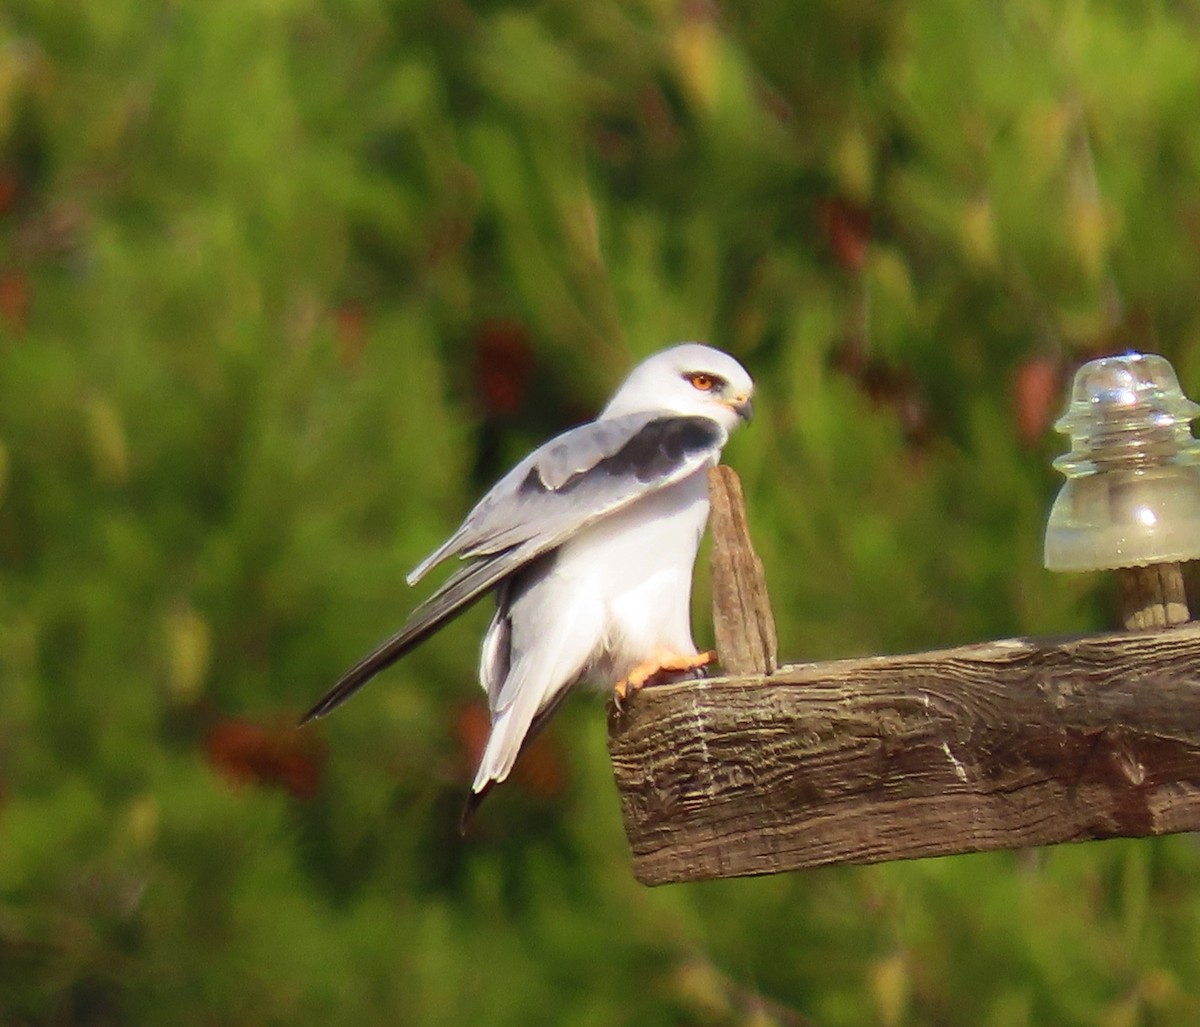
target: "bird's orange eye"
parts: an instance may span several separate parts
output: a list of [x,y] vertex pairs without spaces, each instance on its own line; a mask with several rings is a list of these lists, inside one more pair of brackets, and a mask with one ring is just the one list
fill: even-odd
[[684,375],[687,381],[695,388],[700,391],[709,392],[718,388],[719,381],[715,376],[700,372],[691,372]]

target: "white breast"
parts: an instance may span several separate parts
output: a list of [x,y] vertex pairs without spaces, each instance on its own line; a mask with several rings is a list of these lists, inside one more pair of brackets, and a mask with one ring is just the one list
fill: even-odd
[[553,574],[577,596],[587,594],[604,608],[605,633],[584,670],[584,677],[595,685],[609,687],[638,664],[663,653],[690,654],[697,652],[691,635],[690,606],[693,567],[708,515],[706,467],[679,483],[652,494],[579,534],[561,548]]

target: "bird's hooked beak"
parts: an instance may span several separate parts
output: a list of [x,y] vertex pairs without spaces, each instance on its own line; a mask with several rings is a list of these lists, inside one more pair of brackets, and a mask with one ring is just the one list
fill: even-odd
[[754,407],[751,398],[747,395],[733,397],[728,404],[731,409],[744,421],[748,423],[752,420],[754,413]]

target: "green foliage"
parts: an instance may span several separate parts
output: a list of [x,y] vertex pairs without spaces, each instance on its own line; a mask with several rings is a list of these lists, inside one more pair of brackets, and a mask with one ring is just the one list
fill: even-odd
[[476,610],[319,727],[297,734],[294,717],[412,605],[402,580],[511,458],[596,408],[635,358],[679,339],[705,338],[741,356],[760,382],[762,416],[727,451],[743,478],[788,657],[810,659],[1105,626],[1112,616],[1103,582],[1043,573],[1039,550],[1059,443],[1048,431],[1068,368],[1086,356],[1132,346],[1167,354],[1192,396],[1200,394],[1200,226],[1195,3],[777,3],[467,4],[376,0],[161,4],[14,0],[0,14],[0,1024],[196,1023],[927,1024],[1168,1024],[1200,1018],[1199,856],[1192,837],[1090,845],[644,891],[631,878],[595,700],[575,701],[462,843],[454,829],[472,757]]

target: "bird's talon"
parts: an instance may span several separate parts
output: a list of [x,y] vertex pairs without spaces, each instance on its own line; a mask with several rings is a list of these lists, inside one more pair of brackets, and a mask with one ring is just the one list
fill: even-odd
[[684,674],[693,679],[704,677],[703,668],[714,661],[716,657],[716,652],[711,650],[695,654],[670,654],[639,664],[624,678],[617,682],[613,690],[614,702],[619,712],[622,708],[622,703],[634,692],[650,684],[657,683],[672,674]]
[[623,709],[623,704],[628,695],[629,687],[628,679],[622,679],[615,684],[613,691],[613,698],[614,704],[619,713]]

